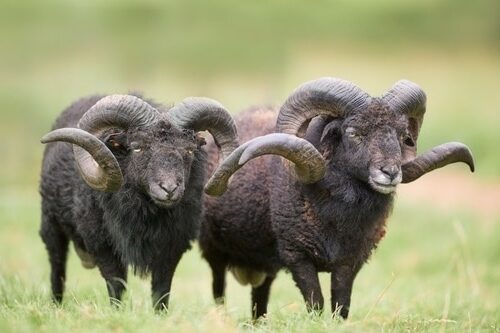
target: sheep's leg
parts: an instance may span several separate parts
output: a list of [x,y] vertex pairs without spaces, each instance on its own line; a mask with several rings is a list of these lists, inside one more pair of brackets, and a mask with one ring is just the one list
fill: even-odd
[[339,313],[341,317],[345,319],[348,317],[351,298],[352,288],[354,279],[359,269],[358,267],[354,267],[343,265],[335,268],[331,275],[331,299],[332,313]]
[[224,304],[225,298],[226,276],[226,267],[227,267],[225,262],[211,260],[209,263],[212,271],[212,275],[213,279],[212,284],[213,298],[214,296],[215,303],[220,305]]
[[307,261],[300,261],[287,266],[289,269],[297,286],[301,292],[306,304],[308,311],[322,311],[324,305],[324,301],[319,281],[317,270],[313,264]]
[[174,273],[177,266],[181,258],[182,254],[180,255],[165,259],[161,264],[156,266],[152,271],[152,292],[153,308],[157,311],[167,310],[169,301],[171,286]]
[[105,279],[111,304],[117,306],[121,304],[122,296],[126,288],[127,274],[127,268],[120,259],[115,256],[111,248],[107,248],[93,255],[103,278]]
[[271,285],[275,278],[274,274],[273,276],[267,276],[262,285],[258,287],[252,289],[252,318],[256,319],[266,314],[267,312],[267,308],[269,297]]
[[54,221],[49,221],[47,217],[43,217],[42,227],[40,231],[40,234],[46,246],[48,252],[51,269],[51,287],[53,300],[57,303],[61,303],[63,297],[66,274],[66,267],[69,239]]

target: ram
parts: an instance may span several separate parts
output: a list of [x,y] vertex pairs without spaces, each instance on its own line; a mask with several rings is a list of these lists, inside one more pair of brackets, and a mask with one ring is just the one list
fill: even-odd
[[201,146],[206,142],[197,132],[207,130],[212,134],[224,158],[238,145],[235,125],[229,113],[217,102],[204,98],[189,98],[169,109],[153,104],[131,95],[90,96],[80,100],[64,111],[57,120],[52,131],[44,136],[41,141],[48,144],[44,153],[40,189],[42,200],[42,219],[40,233],[48,251],[51,268],[51,287],[55,302],[62,302],[66,273],[66,265],[69,242],[71,241],[85,268],[97,267],[106,282],[111,302],[117,304],[121,299],[127,277],[127,266],[131,265],[136,273],[143,275],[150,273],[152,278],[153,303],[156,309],[167,308],[174,271],[183,253],[190,248],[191,241],[197,237],[202,206],[202,195],[206,166],[206,153]]
[[[244,112],[236,122],[242,141],[250,140],[234,151],[216,171],[206,187],[207,192],[216,195],[224,194],[219,198],[205,197],[206,212],[201,228],[200,241],[202,253],[210,265],[213,275],[213,293],[216,300],[223,300],[226,270],[230,269],[240,283],[252,285],[252,315],[258,317],[266,313],[270,287],[278,271],[284,267],[289,270],[305,301],[308,309],[323,309],[324,302],[318,278],[318,272],[331,272],[331,309],[346,319],[349,310],[353,281],[361,268],[384,235],[386,221],[390,213],[397,184],[410,182],[432,170],[459,161],[467,163],[473,172],[473,160],[469,149],[461,143],[447,143],[436,147],[420,156],[416,157],[416,145],[425,110],[426,96],[420,87],[410,81],[400,81],[381,97],[372,97],[350,82],[331,78],[322,78],[302,85],[285,101],[278,114],[270,109],[256,109]],[[253,161],[235,175],[228,188],[229,177],[246,163],[257,157],[266,154],[280,155],[293,162],[293,166],[277,156],[266,156]]]

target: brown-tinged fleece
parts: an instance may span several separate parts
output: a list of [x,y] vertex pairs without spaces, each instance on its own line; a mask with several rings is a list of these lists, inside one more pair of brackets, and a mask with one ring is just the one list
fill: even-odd
[[[411,181],[436,168],[459,161],[467,163],[473,169],[472,155],[465,145],[457,143],[447,143],[417,157],[416,144],[425,109],[425,93],[414,83],[402,80],[381,97],[372,97],[350,82],[338,79],[324,78],[303,84],[288,98],[279,111],[267,108],[250,110],[240,114],[236,121],[243,142],[215,172],[207,187],[208,191],[223,192],[230,175],[236,171],[226,192],[219,198],[205,197],[205,211],[200,237],[201,252],[210,265],[213,275],[213,293],[216,300],[224,300],[225,272],[229,268],[240,282],[252,284],[252,315],[258,318],[266,313],[271,284],[280,268],[286,268],[291,274],[309,309],[323,309],[324,302],[318,278],[318,272],[331,272],[331,307],[344,318],[348,316],[353,282],[357,274],[385,233],[386,220],[390,213],[397,184]],[[322,177],[313,181],[300,175],[308,175],[307,160],[296,159],[293,165],[277,156],[265,156],[252,160],[282,144],[294,148],[285,135],[303,136],[323,158],[316,163]],[[315,156],[308,149],[307,156]],[[289,158],[281,150],[280,155]]]

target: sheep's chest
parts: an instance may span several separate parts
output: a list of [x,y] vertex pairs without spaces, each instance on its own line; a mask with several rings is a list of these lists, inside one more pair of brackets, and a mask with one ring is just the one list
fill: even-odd
[[335,265],[349,263],[361,263],[366,261],[375,247],[385,233],[385,215],[382,211],[368,213],[351,206],[339,205],[330,205],[319,209],[308,201],[304,199],[304,210],[301,217],[300,235],[297,235],[298,245],[313,262],[320,271],[331,271]]
[[143,274],[149,272],[156,263],[168,260],[181,254],[190,248],[190,241],[195,239],[198,221],[194,219],[183,218],[178,209],[162,210],[144,204],[136,205],[132,208],[124,207],[120,210],[105,211],[104,218],[106,228],[116,253],[120,255],[123,262],[132,265],[137,273]]

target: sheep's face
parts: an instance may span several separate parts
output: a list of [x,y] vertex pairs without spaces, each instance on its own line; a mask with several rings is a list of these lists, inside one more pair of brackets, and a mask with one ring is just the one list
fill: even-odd
[[385,194],[393,193],[397,186],[402,180],[402,173],[401,169],[403,145],[415,145],[407,130],[408,122],[406,116],[391,111],[386,103],[379,99],[374,99],[369,108],[364,111],[349,116],[342,120],[336,119],[329,123],[323,131],[322,144],[325,148],[332,167],[339,165],[354,177],[369,184],[375,191]]
[[126,183],[144,193],[157,205],[166,208],[174,206],[182,199],[186,185],[189,180],[192,165],[200,148],[205,142],[203,138],[198,136],[191,130],[181,130],[170,125],[168,121],[162,120],[151,128],[131,130],[126,133],[118,133],[110,135],[106,141],[107,146],[111,149],[120,162]]

